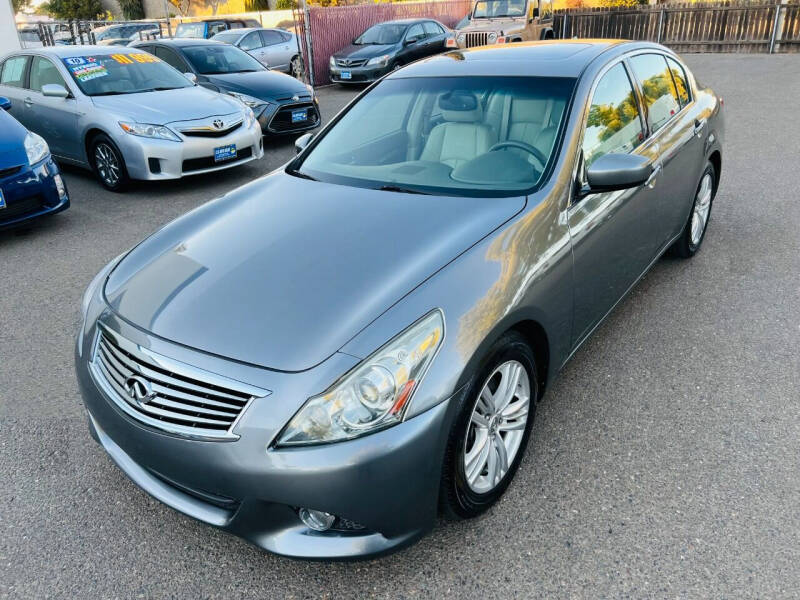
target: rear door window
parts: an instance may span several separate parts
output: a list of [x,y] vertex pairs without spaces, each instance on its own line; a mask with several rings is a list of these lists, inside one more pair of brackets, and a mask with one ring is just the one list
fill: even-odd
[[265,46],[268,46],[278,44],[282,42],[283,38],[280,33],[275,31],[269,30],[263,30],[260,32]]
[[155,46],[155,56],[159,58],[182,73],[190,72],[191,70],[183,59],[173,50],[160,46]]
[[672,75],[681,108],[682,108],[688,104],[690,100],[688,81],[683,67],[674,59],[667,57],[667,61]]
[[28,56],[20,56],[7,59],[2,66],[2,72],[0,72],[0,85],[16,87],[24,87],[25,72],[29,58]]
[[630,61],[634,71],[641,85],[642,94],[646,105],[651,132],[658,132],[680,109],[677,92],[665,58],[662,54],[641,54],[632,57]]

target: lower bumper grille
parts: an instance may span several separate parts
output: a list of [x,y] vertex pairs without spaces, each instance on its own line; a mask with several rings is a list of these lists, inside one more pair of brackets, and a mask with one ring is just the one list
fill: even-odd
[[244,160],[251,157],[253,153],[252,146],[247,148],[237,149],[237,155],[232,158],[220,161],[215,161],[213,156],[191,159],[184,160],[182,164],[182,171],[186,173],[188,172],[202,170],[217,167],[225,164]]
[[152,426],[177,434],[216,439],[237,438],[230,432],[248,404],[255,397],[268,395],[269,391],[256,388],[176,362],[141,348],[101,327],[92,358],[92,370],[95,381],[105,385],[108,395],[129,415]]
[[24,216],[27,214],[36,213],[44,208],[44,200],[42,196],[38,195],[31,196],[13,201],[8,201],[8,206],[4,209],[0,209],[0,222]]
[[[307,129],[317,125],[319,122],[319,115],[313,103],[304,103],[284,106],[279,109],[272,118],[267,129],[271,131],[281,133]],[[296,122],[292,122],[292,112],[304,109],[307,111],[307,120]]]

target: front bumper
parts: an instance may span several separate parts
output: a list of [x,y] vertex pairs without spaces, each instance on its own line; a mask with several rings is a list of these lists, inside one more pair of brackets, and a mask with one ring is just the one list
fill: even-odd
[[[147,180],[160,180],[175,179],[185,176],[222,170],[243,164],[263,157],[262,133],[257,120],[249,127],[242,126],[223,137],[196,137],[182,136],[183,142],[146,138],[121,132],[114,138],[123,155],[129,176],[134,179]],[[238,154],[236,159],[218,163],[214,163],[214,148],[235,144]]]
[[[388,65],[382,66],[338,67],[329,67],[330,77],[332,82],[344,84],[355,83],[370,83],[375,81],[391,71],[392,67]],[[350,72],[350,78],[342,78],[342,72]]]
[[[436,520],[441,463],[444,451],[453,403],[445,402],[397,426],[355,440],[325,445],[279,449],[271,448],[271,442],[300,404],[296,398],[309,396],[300,390],[317,389],[322,382],[351,367],[353,358],[341,354],[304,373],[279,373],[233,363],[137,334],[116,318],[105,322],[162,354],[169,352],[178,360],[237,378],[248,375],[254,385],[270,387],[273,393],[250,404],[234,430],[241,438],[231,442],[208,442],[179,437],[148,427],[122,412],[95,382],[88,368],[94,334],[90,331],[78,344],[76,359],[79,384],[89,416],[91,433],[117,464],[136,484],[164,503],[189,516],[228,531],[276,554],[309,559],[350,559],[380,555],[409,544],[430,529]],[[336,514],[342,522],[358,526],[319,533],[304,526],[296,513],[300,506]]]
[[0,189],[5,200],[6,208],[0,210],[0,229],[24,225],[43,216],[56,213],[67,209],[70,204],[69,196],[64,182],[64,195],[60,197],[55,181],[56,176],[61,177],[59,169],[52,157],[47,158],[32,166],[24,166],[14,173],[0,179]]
[[[317,98],[312,100],[292,101],[279,104],[269,104],[256,113],[256,117],[264,135],[296,134],[314,129],[321,125],[321,115]],[[292,113],[299,110],[306,110],[307,120],[293,122]]]

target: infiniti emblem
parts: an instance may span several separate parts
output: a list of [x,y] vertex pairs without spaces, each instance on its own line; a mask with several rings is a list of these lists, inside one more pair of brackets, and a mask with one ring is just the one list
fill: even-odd
[[139,376],[131,376],[124,382],[124,388],[130,399],[140,405],[146,405],[155,395],[155,394],[149,381]]
[[222,120],[218,119],[217,119],[213,121],[212,124],[216,129],[222,129],[224,124]]

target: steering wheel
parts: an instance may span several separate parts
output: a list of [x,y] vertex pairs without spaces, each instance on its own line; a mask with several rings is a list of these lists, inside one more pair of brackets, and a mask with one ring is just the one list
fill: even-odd
[[495,143],[489,150],[489,153],[503,148],[510,147],[517,148],[530,154],[540,162],[542,169],[546,166],[547,158],[542,152],[535,147],[524,142],[511,140]]

